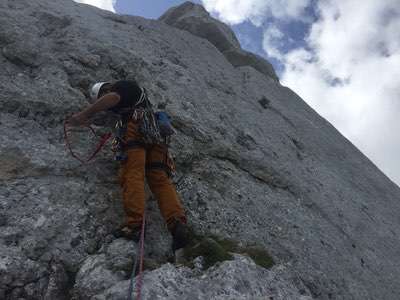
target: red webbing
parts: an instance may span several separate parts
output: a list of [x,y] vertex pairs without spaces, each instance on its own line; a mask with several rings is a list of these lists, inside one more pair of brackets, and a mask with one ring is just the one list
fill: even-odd
[[[86,159],[84,159],[78,156],[72,149],[71,144],[69,140],[68,133],[69,133],[68,128],[67,121],[65,121],[64,124],[64,139],[67,147],[69,151],[72,156],[83,164],[90,162],[100,151],[111,137],[112,137],[112,133],[110,132],[102,135],[96,147],[94,152]],[[95,135],[95,131],[91,126],[87,126],[91,131]]]

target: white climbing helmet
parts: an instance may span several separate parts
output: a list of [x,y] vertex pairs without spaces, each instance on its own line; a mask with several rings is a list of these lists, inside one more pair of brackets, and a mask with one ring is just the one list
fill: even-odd
[[111,82],[96,82],[90,89],[90,94],[91,100],[97,100],[99,95],[99,93],[102,87],[107,84],[111,84]]

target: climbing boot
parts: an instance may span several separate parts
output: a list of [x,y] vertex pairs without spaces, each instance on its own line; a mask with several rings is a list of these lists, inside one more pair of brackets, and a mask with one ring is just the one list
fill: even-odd
[[183,248],[188,245],[189,241],[189,231],[187,225],[183,223],[179,220],[175,220],[173,224],[170,226],[170,230],[173,240],[172,245],[172,249],[174,253],[178,250]]
[[141,235],[141,231],[142,225],[140,224],[136,224],[138,225],[130,225],[132,226],[124,225],[122,226],[113,232],[113,235],[117,238],[125,238],[131,240],[132,240],[135,242],[139,242]]

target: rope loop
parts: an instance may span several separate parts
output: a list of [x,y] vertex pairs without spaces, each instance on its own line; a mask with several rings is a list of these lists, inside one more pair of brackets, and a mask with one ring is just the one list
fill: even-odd
[[[70,153],[72,157],[73,157],[83,164],[87,164],[88,163],[95,158],[95,157],[101,150],[112,136],[111,132],[106,133],[101,136],[99,141],[93,153],[86,159],[83,158],[78,156],[72,149],[72,147],[69,138],[69,132],[67,120],[65,120],[64,123],[64,138],[66,146]],[[91,125],[87,126],[93,134],[94,135],[97,133]]]

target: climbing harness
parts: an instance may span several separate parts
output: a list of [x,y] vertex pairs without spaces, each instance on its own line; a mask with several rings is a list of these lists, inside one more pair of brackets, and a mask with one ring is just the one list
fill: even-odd
[[[72,149],[72,147],[69,138],[69,134],[70,132],[68,128],[67,121],[66,119],[64,122],[64,138],[66,146],[72,156],[83,164],[89,163],[100,151],[105,145],[112,136],[111,132],[106,133],[101,136],[99,141],[93,153],[86,159],[83,158],[78,156]],[[96,135],[96,133],[92,126],[87,126],[93,135]]]
[[[144,211],[142,223],[141,230],[140,240],[138,245],[138,249],[137,253],[139,253],[139,256],[137,256],[134,265],[131,275],[129,287],[128,297],[127,300],[135,300],[133,299],[140,300],[141,298],[141,293],[143,281],[143,272],[144,250],[145,231],[146,217],[146,211]],[[136,284],[136,298],[134,298],[134,294],[133,285],[135,277],[136,277],[137,277]],[[136,271],[138,267],[139,265],[139,268],[137,276],[136,275]]]
[[[141,95],[138,101],[131,107],[120,109],[116,112],[120,117],[115,126],[115,137],[113,141],[113,146],[112,148],[115,153],[115,160],[119,161],[123,161],[127,159],[127,157],[124,151],[131,148],[139,147],[143,147],[150,144],[157,144],[161,143],[162,139],[156,118],[150,102],[148,99],[146,90],[141,87]],[[138,129],[142,137],[138,140],[132,141],[126,141],[124,137],[127,130],[128,123],[130,120],[138,124]]]
[[[142,88],[141,96],[135,105],[129,108],[124,108],[117,111],[120,117],[115,126],[115,131],[116,131],[112,149],[115,153],[115,160],[120,161],[124,161],[127,159],[126,150],[134,148],[145,148],[152,145],[168,145],[170,138],[175,132],[175,131],[171,124],[170,118],[166,112],[162,111],[154,112],[151,104],[147,96],[146,90]],[[128,121],[132,121],[138,125],[138,130],[141,136],[139,139],[126,141],[124,137],[127,131]],[[165,170],[170,177],[175,171],[175,166],[172,158],[167,149],[165,159],[161,168]],[[160,166],[155,166],[151,165],[146,168],[160,168]]]

